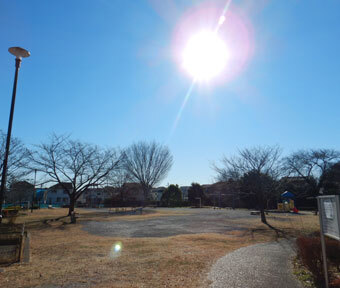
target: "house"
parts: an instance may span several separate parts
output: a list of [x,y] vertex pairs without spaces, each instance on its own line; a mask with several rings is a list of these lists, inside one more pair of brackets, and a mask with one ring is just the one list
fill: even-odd
[[100,207],[104,205],[104,203],[108,201],[114,197],[116,191],[115,191],[114,187],[105,187],[101,188],[95,187],[90,187],[84,191],[77,201],[77,205],[82,206],[80,205],[87,207]]
[[[153,188],[151,191],[151,200],[155,201],[160,202],[163,194],[164,192],[167,188],[162,186],[161,187]],[[179,187],[182,193],[182,199],[183,201],[187,201],[188,199],[188,191],[190,187],[191,186],[183,186]]]
[[11,184],[10,189],[6,192],[5,197],[6,195],[6,202],[15,204],[13,203],[31,202],[34,195],[34,185],[26,181],[18,181]]
[[184,201],[188,201],[188,191],[190,187],[191,186],[181,186],[180,189],[182,193],[182,200]]
[[207,185],[202,185],[202,187],[206,196],[210,201],[213,206],[224,207],[243,207],[243,204],[240,198],[239,190],[239,186],[237,182],[231,181],[225,182],[218,182],[213,184]]
[[159,187],[157,188],[153,188],[151,191],[151,195],[150,195],[151,200],[155,201],[160,202],[163,194],[166,189],[166,187]]
[[46,202],[46,204],[50,205],[59,206],[69,205],[70,203],[70,199],[68,194],[65,188],[71,190],[72,188],[72,184],[67,182],[63,182],[62,184],[56,184],[50,187],[47,191],[47,195],[45,196]]
[[142,188],[141,184],[137,183],[124,183],[122,187],[121,188],[123,200],[125,203],[125,201],[130,202],[138,202],[140,203],[144,201],[144,192]]

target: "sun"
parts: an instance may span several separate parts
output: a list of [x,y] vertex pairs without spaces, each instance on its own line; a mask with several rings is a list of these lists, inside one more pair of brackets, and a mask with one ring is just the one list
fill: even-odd
[[182,63],[183,67],[195,80],[200,81],[208,81],[217,76],[225,69],[227,62],[229,58],[229,52],[226,44],[214,31],[203,30],[192,36],[188,41],[184,49],[182,56]]

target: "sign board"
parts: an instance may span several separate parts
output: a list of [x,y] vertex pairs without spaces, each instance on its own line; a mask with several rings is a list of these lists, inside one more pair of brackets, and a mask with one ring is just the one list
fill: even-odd
[[322,230],[323,234],[329,237],[340,241],[340,216],[339,195],[328,195],[326,196],[320,196],[316,198],[318,198],[318,202],[320,217],[320,223]]

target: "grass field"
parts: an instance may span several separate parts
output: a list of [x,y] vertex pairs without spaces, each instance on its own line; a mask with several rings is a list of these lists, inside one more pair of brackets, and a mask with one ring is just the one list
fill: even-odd
[[[63,218],[58,221],[50,221],[44,225],[43,220],[56,218],[66,214],[67,209],[43,209],[32,214],[22,215],[15,220],[20,223],[25,222],[31,233],[31,264],[15,264],[5,268],[0,275],[1,287],[47,287],[52,284],[61,287],[206,287],[210,284],[206,281],[206,275],[213,263],[225,254],[241,247],[261,242],[276,240],[277,234],[267,226],[260,223],[260,219],[230,219],[247,228],[245,231],[231,231],[226,234],[196,234],[159,238],[124,238],[95,236],[82,230],[82,221],[94,220],[99,221],[115,221],[119,219],[138,219],[142,221],[150,217],[162,217],[168,215],[185,215],[182,211],[156,210],[153,214],[124,216],[109,216],[91,212],[85,209],[78,209],[80,216],[76,225],[68,224],[69,218]],[[301,233],[307,233],[318,229],[318,218],[312,214],[294,217],[282,215],[268,216],[268,222],[275,227],[284,231],[290,236],[296,236]],[[122,247],[121,251],[114,252],[115,243],[121,243]]]

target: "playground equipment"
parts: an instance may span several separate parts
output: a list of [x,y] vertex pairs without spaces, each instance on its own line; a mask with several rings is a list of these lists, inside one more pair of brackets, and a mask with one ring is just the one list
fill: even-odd
[[288,211],[286,212],[292,211],[295,213],[299,212],[298,211],[295,206],[294,200],[295,196],[294,194],[288,191],[285,191],[285,192],[281,194],[282,203],[278,203],[277,207],[279,211]]

